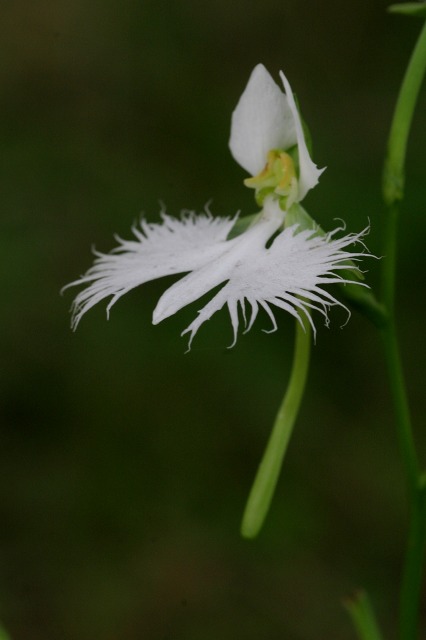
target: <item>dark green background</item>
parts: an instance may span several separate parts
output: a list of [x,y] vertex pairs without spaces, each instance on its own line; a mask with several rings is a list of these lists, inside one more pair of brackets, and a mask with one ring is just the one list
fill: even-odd
[[[90,267],[92,246],[109,251],[115,232],[128,238],[131,224],[142,212],[155,221],[162,201],[173,216],[185,208],[201,211],[210,198],[213,214],[253,213],[252,193],[241,185],[245,175],[227,149],[231,113],[254,65],[262,61],[275,76],[282,67],[296,91],[313,136],[315,161],[328,169],[304,204],[325,229],[332,229],[338,216],[355,232],[371,222],[369,249],[379,256],[381,224],[380,173],[388,128],[400,79],[421,24],[420,20],[386,15],[384,0],[181,1],[151,0],[0,1],[0,33],[1,355],[0,616],[15,640],[350,640],[354,635],[340,601],[362,585],[370,591],[390,639],[393,633],[406,513],[402,478],[380,347],[375,330],[357,313],[342,331],[345,313],[334,308],[330,330],[319,326],[307,393],[266,526],[256,542],[242,541],[238,531],[245,500],[286,383],[292,351],[293,322],[279,311],[279,332],[266,336],[267,317],[260,317],[249,335],[240,337],[235,349],[225,349],[233,337],[225,310],[200,329],[190,354],[184,355],[187,340],[178,336],[196,314],[197,304],[153,328],[150,313],[170,280],[148,284],[121,299],[107,323],[103,304],[88,314],[75,335],[69,329],[70,290],[60,297],[59,289]],[[399,281],[400,329],[420,450],[424,448],[424,278],[426,102],[423,92],[409,149],[407,193],[402,224]],[[368,280],[377,284],[379,264],[370,260]]]

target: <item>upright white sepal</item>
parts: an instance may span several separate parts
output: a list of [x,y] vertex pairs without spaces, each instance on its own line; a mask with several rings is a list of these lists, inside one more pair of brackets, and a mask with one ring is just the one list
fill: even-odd
[[230,140],[229,146],[234,159],[248,172],[253,176],[259,173],[265,165],[268,151],[275,148],[288,148],[296,144],[297,139],[294,118],[286,97],[274,81],[269,73],[262,64],[258,64],[253,70],[246,87],[232,115]]

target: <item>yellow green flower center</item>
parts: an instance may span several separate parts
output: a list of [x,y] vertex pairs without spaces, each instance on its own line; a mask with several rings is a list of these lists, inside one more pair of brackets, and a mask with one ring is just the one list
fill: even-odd
[[262,205],[266,195],[275,194],[279,197],[281,208],[287,208],[295,201],[297,194],[297,177],[295,164],[293,158],[285,151],[278,149],[273,149],[268,152],[266,165],[258,175],[244,180],[244,183],[247,187],[255,189],[255,196],[258,204]]

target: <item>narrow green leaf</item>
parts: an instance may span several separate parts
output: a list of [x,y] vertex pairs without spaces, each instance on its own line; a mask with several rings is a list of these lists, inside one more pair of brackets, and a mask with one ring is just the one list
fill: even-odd
[[388,9],[389,13],[401,14],[416,17],[426,18],[426,2],[408,2],[404,3],[391,5]]
[[0,640],[11,640],[10,636],[6,631],[2,625],[0,625]]
[[357,633],[359,640],[383,640],[368,594],[364,591],[360,591],[352,598],[348,599],[343,603],[350,616]]

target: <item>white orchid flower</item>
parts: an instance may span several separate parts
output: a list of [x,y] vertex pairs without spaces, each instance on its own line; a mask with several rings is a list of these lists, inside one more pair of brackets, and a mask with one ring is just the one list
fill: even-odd
[[230,314],[235,343],[240,322],[240,306],[246,332],[252,326],[261,307],[272,320],[272,331],[277,328],[271,305],[283,309],[300,320],[305,315],[315,330],[311,316],[311,310],[319,310],[328,322],[328,308],[340,303],[321,286],[336,282],[350,282],[338,272],[354,268],[364,251],[344,251],[347,247],[360,241],[366,231],[334,239],[334,233],[326,235],[288,222],[287,210],[296,205],[318,181],[320,172],[309,156],[300,119],[290,86],[282,72],[281,77],[286,93],[282,92],[262,65],[258,65],[253,71],[247,86],[233,114],[230,141],[231,152],[238,163],[252,175],[245,183],[256,189],[257,200],[262,203],[262,210],[251,225],[238,236],[228,238],[237,218],[213,217],[209,211],[198,215],[190,212],[183,213],[180,219],[173,218],[162,212],[162,223],[149,223],[143,220],[133,228],[134,240],[118,239],[119,245],[108,254],[97,253],[94,264],[85,275],[68,286],[89,285],[77,295],[73,305],[72,327],[76,328],[82,316],[92,307],[103,299],[108,298],[107,314],[114,303],[124,294],[143,283],[172,274],[187,273],[162,295],[153,313],[153,323],[157,324],[218,286],[223,285],[182,334],[189,333],[189,345],[201,325],[226,305]]
[[[274,192],[280,195],[279,186],[274,184],[274,178],[281,177],[281,189],[285,192],[286,185],[292,193],[292,201],[300,202],[309,190],[316,185],[323,170],[319,170],[310,158],[300,117],[290,85],[282,72],[279,73],[285,89],[285,95],[279,88],[263,65],[259,64],[255,68],[233,114],[230,140],[229,144],[231,152],[236,161],[254,177],[245,181],[246,185],[256,187],[266,183],[266,187],[277,187]],[[288,153],[292,148],[296,149],[296,159],[299,165],[299,176],[297,179],[293,158]]]

